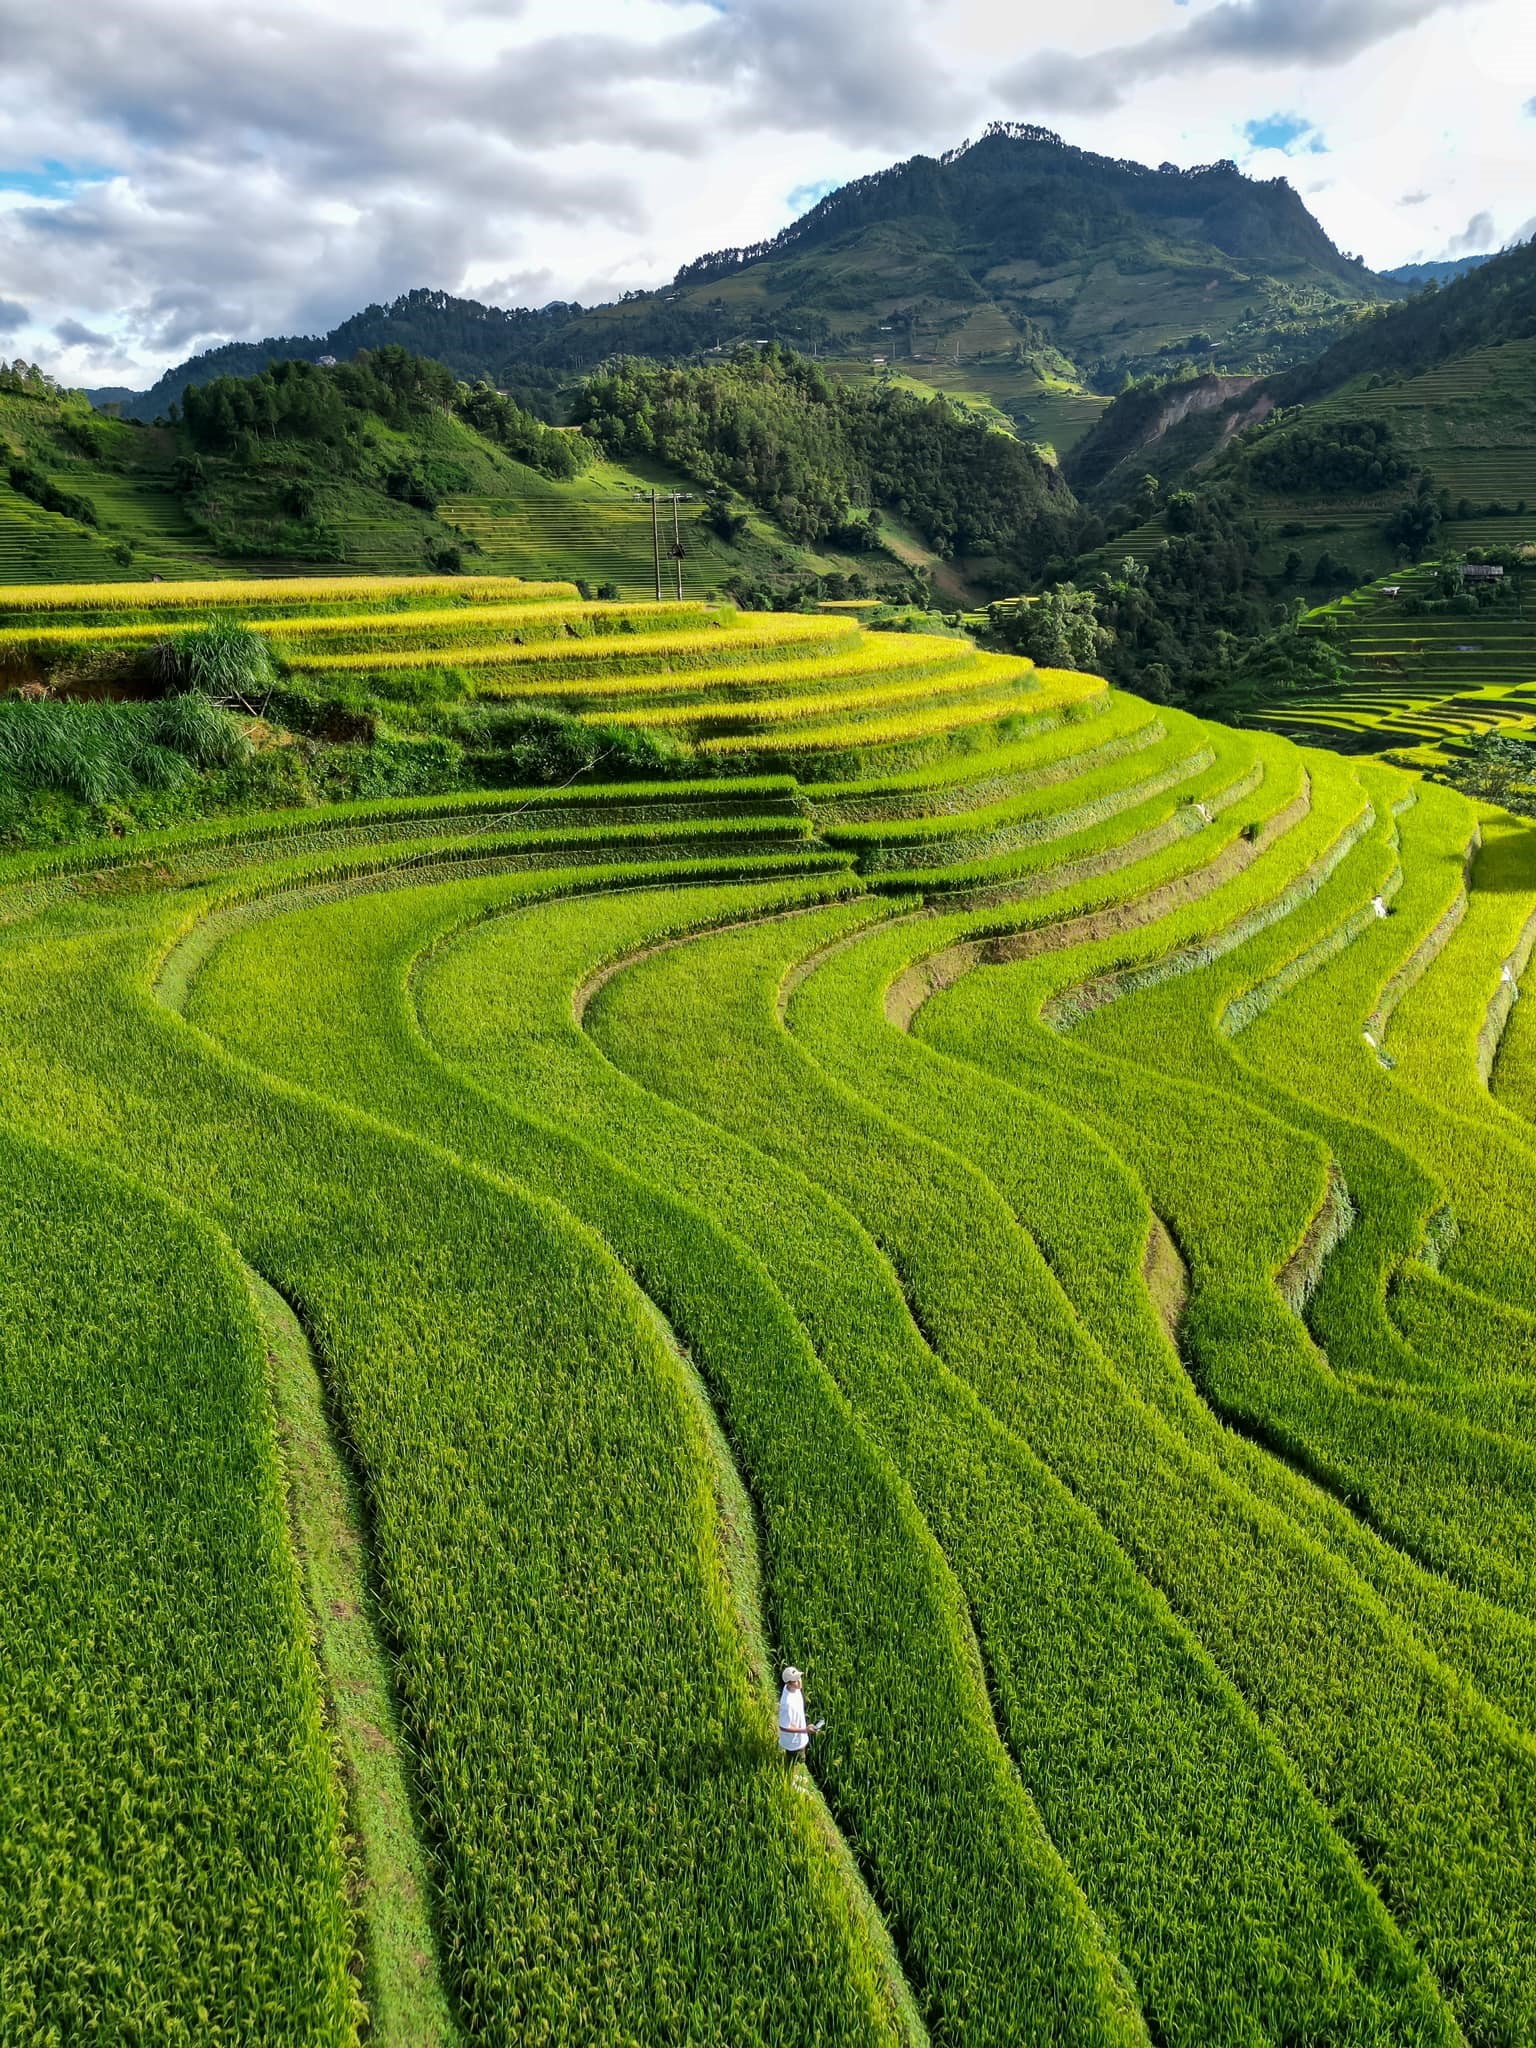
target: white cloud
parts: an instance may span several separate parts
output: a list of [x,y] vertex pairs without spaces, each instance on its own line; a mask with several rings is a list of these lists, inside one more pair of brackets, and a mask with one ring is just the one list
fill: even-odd
[[1472,215],[1463,231],[1450,237],[1442,253],[1445,258],[1454,258],[1464,255],[1485,253],[1495,244],[1495,230],[1493,216],[1489,210],[1483,209]]
[[1442,248],[1487,213],[1494,241],[1514,236],[1528,212],[1529,118],[1506,57],[1528,34],[1525,0],[1190,0],[1099,0],[1048,15],[1001,0],[230,0],[94,0],[88,35],[73,9],[0,0],[7,83],[0,119],[0,180],[0,270],[11,337],[59,360],[70,378],[143,376],[220,339],[322,330],[369,301],[428,284],[512,303],[595,298],[662,281],[696,253],[772,234],[820,190],[919,151],[939,152],[996,115],[1027,111],[1105,154],[1191,162],[1244,153],[1281,108],[1303,138],[1291,160],[1253,144],[1255,175],[1294,174],[1294,159],[1326,136],[1328,181],[1310,194],[1334,239],[1382,267]]

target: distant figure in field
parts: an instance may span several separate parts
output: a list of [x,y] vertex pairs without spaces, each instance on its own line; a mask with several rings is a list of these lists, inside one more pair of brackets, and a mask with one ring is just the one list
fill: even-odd
[[824,1723],[808,1724],[803,1692],[802,1674],[795,1666],[784,1668],[778,1715],[778,1742],[787,1767],[791,1769],[803,1759],[812,1735],[821,1731]]

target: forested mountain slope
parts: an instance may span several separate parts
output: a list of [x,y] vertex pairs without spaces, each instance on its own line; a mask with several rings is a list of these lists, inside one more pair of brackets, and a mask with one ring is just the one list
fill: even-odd
[[1263,370],[1297,361],[1368,305],[1398,290],[1340,253],[1286,181],[1254,182],[1228,161],[1186,170],[1106,158],[1069,146],[1049,130],[1003,123],[941,158],[917,157],[833,192],[770,242],[700,256],[664,288],[589,309],[557,301],[539,309],[498,309],[428,289],[365,309],[325,335],[228,344],[170,370],[142,395],[115,389],[93,395],[149,420],[164,412],[191,381],[255,373],[272,357],[338,358],[393,342],[447,362],[459,375],[533,393],[619,352],[673,360],[745,338],[779,340],[824,354],[887,355],[925,375],[958,355],[1014,368],[1003,401],[1022,409],[1053,380],[1113,382],[1127,371],[1184,363]]
[[[1443,287],[1432,280],[1412,299],[1377,307],[1310,360],[1275,376],[1149,380],[1118,398],[1071,453],[1064,465],[1076,488],[1093,493],[1122,486],[1134,463],[1157,472],[1165,485],[1211,457],[1246,423],[1266,418],[1276,408],[1293,408],[1337,395],[1338,408],[1359,416],[1370,410],[1380,389],[1458,363],[1474,353],[1536,338],[1536,243],[1527,243],[1488,259]],[[1449,400],[1425,395],[1430,413],[1445,412]],[[1191,416],[1199,422],[1199,434],[1172,434]],[[1446,394],[1455,390],[1454,375],[1445,381]]]

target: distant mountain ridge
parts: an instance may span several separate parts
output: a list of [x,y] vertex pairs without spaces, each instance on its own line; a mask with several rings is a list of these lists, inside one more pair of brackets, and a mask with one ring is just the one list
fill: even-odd
[[1380,274],[1416,290],[1431,282],[1441,285],[1451,282],[1490,261],[1499,251],[1490,251],[1453,259],[1417,262],[1398,266]]
[[744,339],[772,338],[821,355],[897,359],[906,367],[957,357],[1027,367],[1035,375],[1112,391],[1122,376],[1186,363],[1210,371],[1269,371],[1306,358],[1364,308],[1398,291],[1338,249],[1285,180],[1252,181],[1229,160],[1185,169],[1167,163],[1154,168],[1077,149],[1042,127],[1000,124],[939,158],[919,156],[839,188],[767,242],[709,253],[682,267],[669,286],[590,309],[557,301],[540,308],[499,308],[427,288],[364,309],[327,333],[228,343],[178,365],[142,394],[107,388],[88,395],[146,420],[164,413],[190,383],[257,372],[273,357],[342,358],[390,340],[443,361],[463,377],[534,390],[624,353],[675,361]]
[[502,373],[528,353],[528,334],[574,309],[554,305],[540,310],[499,308],[430,288],[417,288],[386,304],[372,303],[325,334],[270,336],[254,342],[232,342],[204,351],[167,371],[144,392],[117,387],[90,388],[85,395],[96,405],[119,404],[126,416],[152,420],[180,400],[188,384],[204,384],[222,376],[247,377],[259,373],[272,360],[293,359],[317,362],[327,354],[346,361],[359,350],[395,343],[444,362],[460,376],[504,381]]

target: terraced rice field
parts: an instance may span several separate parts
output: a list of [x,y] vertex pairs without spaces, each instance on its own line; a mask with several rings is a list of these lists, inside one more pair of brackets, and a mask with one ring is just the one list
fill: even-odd
[[[1259,709],[1258,722],[1298,739],[1361,752],[1452,747],[1460,740],[1501,727],[1525,729],[1536,723],[1536,593],[1536,578],[1522,573],[1519,593],[1471,616],[1437,614],[1415,617],[1403,608],[1414,593],[1437,595],[1434,571],[1422,567],[1397,573],[1321,609],[1312,617],[1340,625],[1346,632],[1350,667],[1346,685],[1337,691],[1296,694]],[[1388,594],[1388,584],[1400,589],[1397,598]]]
[[[1169,2044],[1515,2047],[1536,2038],[1536,1092],[1521,984],[1536,940],[1536,831],[1393,767],[1163,711],[1083,677],[1049,676],[889,635],[888,702],[865,701],[887,646],[836,619],[798,620],[784,636],[707,611],[624,633],[548,591],[522,607],[551,626],[483,668],[503,688],[560,648],[578,703],[685,708],[692,779],[320,809],[0,862],[0,1556],[7,1626],[0,1638],[0,2036],[8,2041]],[[516,593],[486,583],[446,620],[424,590],[265,591],[273,640],[376,656],[402,632],[507,631]],[[795,1774],[775,1754],[775,1668],[793,1660],[825,1731]],[[93,616],[79,595],[12,616],[18,639]],[[132,626],[132,592],[97,607]]]
[[1036,671],[1031,662],[979,652],[967,637],[863,632],[853,612],[818,615],[745,614],[699,599],[582,600],[573,585],[487,575],[461,578],[303,578],[229,582],[14,587],[0,594],[0,681],[66,678],[84,662],[132,680],[156,642],[180,628],[218,617],[237,618],[268,642],[280,670],[320,689],[389,690],[401,675],[451,670],[470,697],[550,707],[598,725],[624,723],[668,733],[707,761],[779,766],[822,758],[849,768],[869,749],[932,752],[966,729],[984,736],[1072,716],[1092,717],[1103,707],[1104,687],[1081,678]]

